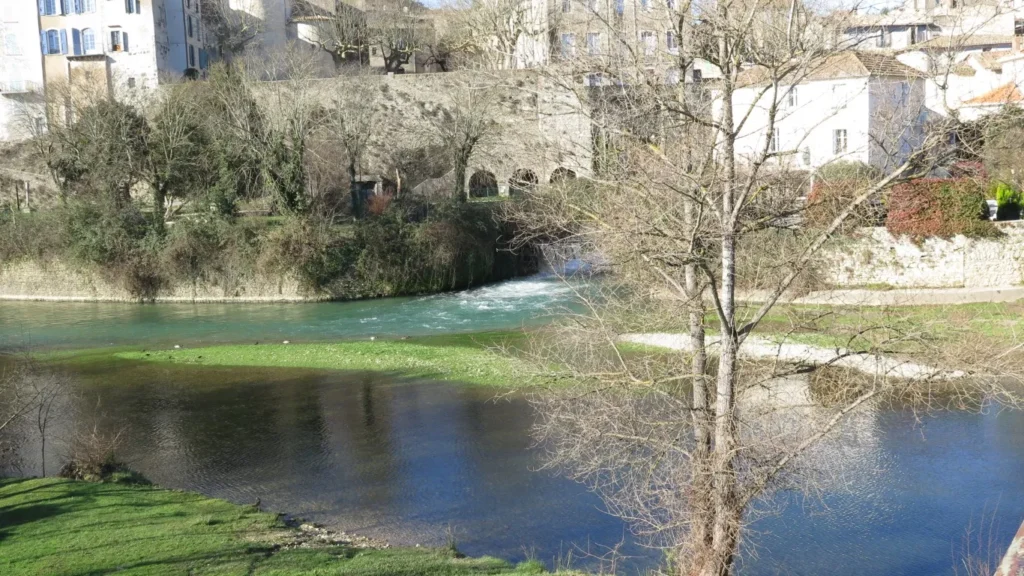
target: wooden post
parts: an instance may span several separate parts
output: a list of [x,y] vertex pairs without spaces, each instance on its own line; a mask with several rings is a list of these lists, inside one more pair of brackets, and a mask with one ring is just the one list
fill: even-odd
[[1006,554],[996,570],[994,576],[1020,576],[1024,575],[1024,523],[1022,523]]

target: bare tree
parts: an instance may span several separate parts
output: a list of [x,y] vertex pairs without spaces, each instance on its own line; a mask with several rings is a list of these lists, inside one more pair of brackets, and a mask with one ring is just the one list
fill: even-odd
[[263,30],[262,9],[257,0],[201,0],[201,11],[203,27],[230,71],[234,59],[244,54],[249,46],[259,37]]
[[359,185],[357,178],[368,150],[378,137],[377,132],[382,130],[381,88],[376,78],[367,76],[351,79],[347,78],[328,108],[326,121],[322,126],[326,138],[337,143],[344,155],[353,216],[359,217],[362,213]]
[[63,415],[70,396],[69,379],[62,374],[42,368],[28,359],[6,366],[0,374],[0,452],[10,453],[16,450],[20,440],[24,438],[24,430],[17,429],[27,424],[38,434],[40,454],[41,475],[46,476],[46,465],[47,443],[53,418]]
[[466,75],[451,76],[445,84],[445,96],[441,104],[426,116],[431,136],[451,155],[454,177],[453,197],[459,201],[465,201],[467,197],[466,182],[468,165],[473,154],[493,142],[500,133],[501,127],[496,118],[500,110],[501,85],[485,79],[476,79]]
[[[630,521],[637,533],[669,554],[675,574],[729,575],[756,503],[782,488],[813,489],[830,453],[826,449],[861,412],[886,402],[907,403],[925,411],[950,406],[976,407],[983,399],[1016,400],[1001,384],[1020,375],[1008,355],[985,354],[988,365],[962,352],[962,342],[925,342],[917,331],[899,332],[891,319],[876,319],[849,337],[849,345],[808,358],[794,358],[791,329],[756,336],[784,295],[809,273],[840,226],[857,208],[896,184],[947,163],[956,152],[946,144],[957,119],[928,118],[922,74],[886,55],[852,53],[835,32],[845,29],[844,16],[809,3],[752,1],[674,4],[647,11],[646,32],[615,24],[617,16],[596,19],[606,26],[588,29],[586,51],[573,44],[574,23],[568,23],[558,58],[539,71],[554,85],[579,93],[596,138],[595,177],[545,187],[513,210],[527,237],[572,243],[599,253],[614,274],[598,298],[584,293],[585,311],[556,328],[553,337],[537,343],[546,367],[556,360],[578,384],[538,396],[538,435],[550,449],[551,462],[596,488],[613,512]],[[818,166],[851,157],[871,162],[882,174],[862,184],[823,227],[791,230],[804,208],[786,179],[807,180]],[[831,130],[829,120],[874,89],[881,106],[856,129]],[[657,355],[623,349],[623,334],[668,331],[670,335],[647,334],[633,340],[670,345],[677,353]],[[742,307],[737,292],[756,283],[763,291],[756,306]],[[833,93],[814,92],[835,78],[850,80]],[[885,357],[894,351],[915,357],[914,363]],[[707,81],[692,82],[695,69],[708,73]],[[823,133],[830,150],[818,148]],[[627,10],[642,13],[639,2]]]
[[314,13],[298,16],[300,21],[309,23],[315,31],[311,40],[331,56],[336,69],[340,70],[347,65],[362,67],[367,56],[367,47],[370,40],[366,14],[357,8],[347,3],[338,1],[333,12],[318,11]]

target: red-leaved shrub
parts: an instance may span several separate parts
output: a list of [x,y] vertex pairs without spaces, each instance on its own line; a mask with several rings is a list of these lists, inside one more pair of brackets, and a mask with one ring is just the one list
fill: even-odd
[[959,234],[969,237],[987,237],[999,235],[998,229],[986,218],[985,195],[984,189],[977,180],[971,178],[939,179],[930,178],[913,180],[894,186],[890,193],[886,226],[890,233],[897,236],[906,235],[916,239],[931,237],[949,238]]

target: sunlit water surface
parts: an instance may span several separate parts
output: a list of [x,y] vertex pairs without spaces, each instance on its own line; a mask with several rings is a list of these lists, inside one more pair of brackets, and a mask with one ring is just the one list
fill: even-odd
[[[491,390],[368,374],[294,370],[216,368],[104,361],[74,368],[80,391],[76,415],[59,423],[51,437],[69,437],[69,430],[98,424],[106,430],[126,429],[125,458],[156,483],[249,504],[259,498],[264,509],[291,513],[340,528],[385,538],[397,544],[440,544],[450,526],[463,552],[521,559],[532,555],[550,563],[586,549],[597,555],[622,542],[621,551],[632,558],[619,566],[627,574],[656,564],[658,557],[635,544],[624,524],[602,512],[601,501],[580,485],[540,468],[542,452],[532,446],[529,431],[534,415],[522,397],[495,400]],[[982,528],[995,549],[1004,548],[1024,515],[1024,416],[1017,412],[949,413],[919,423],[908,413],[887,410],[857,419],[845,484],[826,485],[823,502],[781,498],[782,512],[754,523],[751,551],[741,562],[741,574],[915,575],[952,574],[967,527]],[[554,281],[530,278],[458,294],[368,302],[297,305],[156,305],[0,303],[0,343],[9,348],[188,345],[255,340],[314,340],[511,328],[537,322],[569,301],[570,289]],[[30,443],[23,452],[25,474],[40,471],[36,446]],[[56,440],[47,463],[51,472],[61,454]]]

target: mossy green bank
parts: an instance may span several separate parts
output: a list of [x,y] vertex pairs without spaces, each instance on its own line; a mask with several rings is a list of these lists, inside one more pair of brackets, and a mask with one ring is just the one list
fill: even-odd
[[535,561],[516,566],[495,558],[458,558],[452,552],[427,549],[358,549],[343,545],[329,545],[310,548],[290,548],[299,532],[283,524],[276,515],[195,494],[139,485],[96,483],[49,478],[0,480],[0,574],[7,576],[60,576],[115,573],[129,575],[269,575],[454,576],[485,574],[524,574],[541,572],[544,568]]
[[165,350],[125,351],[113,352],[114,357],[126,360],[214,366],[272,367],[388,372],[410,377],[459,382],[487,386],[523,386],[531,383],[530,366],[511,352],[523,336],[512,333],[488,333],[484,334],[429,337],[401,340],[368,340],[325,343],[254,343]]

